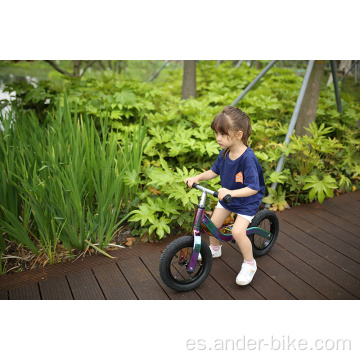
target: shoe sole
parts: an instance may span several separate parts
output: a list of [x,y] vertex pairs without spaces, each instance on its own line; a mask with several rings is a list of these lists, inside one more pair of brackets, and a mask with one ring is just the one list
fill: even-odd
[[256,269],[254,273],[254,274],[251,280],[247,282],[243,281],[238,281],[236,278],[236,284],[241,285],[239,286],[244,286],[250,284],[252,281],[256,272]]

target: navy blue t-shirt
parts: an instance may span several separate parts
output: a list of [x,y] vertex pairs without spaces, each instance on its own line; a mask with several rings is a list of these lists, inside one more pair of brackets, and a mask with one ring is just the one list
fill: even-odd
[[238,214],[253,216],[256,214],[264,196],[265,188],[265,184],[262,169],[252,149],[249,146],[244,153],[237,160],[231,160],[228,154],[224,158],[223,155],[224,150],[221,151],[217,159],[211,168],[212,171],[220,175],[221,182],[221,186],[230,190],[236,190],[248,187],[259,192],[249,197],[233,197],[231,204],[226,204],[222,201],[219,202],[225,209]]

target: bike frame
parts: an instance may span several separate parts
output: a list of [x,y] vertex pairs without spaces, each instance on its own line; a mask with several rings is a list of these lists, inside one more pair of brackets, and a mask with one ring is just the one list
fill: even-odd
[[[235,240],[232,234],[222,234],[219,230],[209,218],[205,213],[205,205],[207,194],[213,195],[214,197],[215,192],[205,188],[197,185],[197,189],[202,190],[202,195],[199,203],[197,212],[195,218],[193,228],[194,239],[193,252],[187,271],[189,273],[193,273],[201,248],[201,228],[206,227],[213,236],[218,240],[227,242]],[[247,228],[246,235],[257,234],[266,238],[270,240],[271,233],[261,228],[257,227]]]

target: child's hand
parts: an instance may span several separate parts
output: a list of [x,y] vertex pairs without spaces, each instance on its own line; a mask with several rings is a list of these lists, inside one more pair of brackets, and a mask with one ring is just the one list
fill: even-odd
[[199,183],[199,179],[198,176],[193,177],[187,178],[184,180],[185,184],[187,184],[188,187],[192,188],[193,184],[195,183]]
[[225,188],[222,188],[218,190],[218,198],[219,200],[223,200],[223,199],[226,195],[230,194],[231,197],[232,195],[232,190],[229,190]]

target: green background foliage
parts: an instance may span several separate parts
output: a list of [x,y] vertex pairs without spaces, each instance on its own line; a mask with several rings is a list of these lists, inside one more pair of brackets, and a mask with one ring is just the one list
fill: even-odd
[[[237,69],[226,62],[215,68],[215,61],[200,61],[197,65],[197,99],[181,100],[182,68],[171,63],[155,81],[150,83],[144,81],[148,74],[142,76],[142,81],[112,71],[92,72],[80,79],[59,78],[32,83],[8,83],[4,91],[16,91],[17,97],[12,101],[2,101],[2,106],[11,105],[12,112],[0,118],[5,129],[0,140],[1,198],[0,229],[7,240],[19,242],[37,252],[46,252],[51,260],[59,241],[69,249],[83,248],[85,239],[104,249],[118,229],[120,219],[126,218],[134,235],[139,235],[143,240],[160,239],[174,231],[182,232],[190,230],[193,217],[193,210],[199,195],[194,189],[187,189],[183,180],[211,167],[220,150],[210,127],[213,118],[225,105],[229,105],[256,76],[259,71],[244,64]],[[338,113],[333,88],[323,84],[318,105],[316,121],[309,126],[310,136],[292,135],[290,145],[283,143],[302,81],[302,69],[288,69],[274,66],[238,105],[251,118],[253,130],[249,143],[263,168],[268,193],[264,200],[277,210],[315,200],[321,201],[338,193],[358,189],[360,177],[360,132],[357,123],[360,117],[360,106],[354,97],[342,91],[343,117]],[[278,160],[284,153],[286,157],[284,170],[279,174],[275,171]],[[219,179],[213,179],[207,186],[220,188]],[[0,250],[5,253],[4,237],[0,237]],[[269,189],[272,182],[278,182],[277,191]],[[210,210],[216,201],[212,200],[208,204]]]

